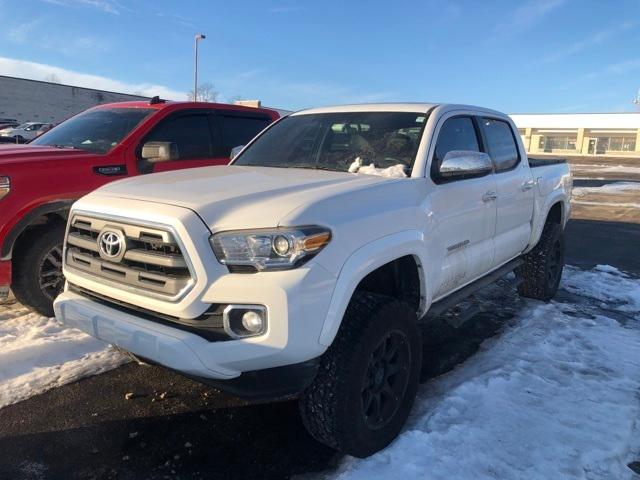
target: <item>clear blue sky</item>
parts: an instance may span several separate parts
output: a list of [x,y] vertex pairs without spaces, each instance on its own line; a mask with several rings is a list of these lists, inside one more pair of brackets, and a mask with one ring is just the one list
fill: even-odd
[[566,0],[424,1],[270,1],[0,0],[0,74],[42,79],[54,73],[63,83],[181,97],[192,88],[193,38],[196,31],[208,35],[201,45],[200,80],[213,82],[223,101],[236,96],[261,99],[265,104],[289,109],[348,102],[387,101],[438,101],[480,104],[509,112],[571,112],[634,111],[631,101],[640,87],[640,0]]

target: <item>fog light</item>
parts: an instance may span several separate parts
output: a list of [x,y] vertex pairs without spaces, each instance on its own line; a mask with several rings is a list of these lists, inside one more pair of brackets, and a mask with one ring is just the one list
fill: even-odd
[[253,333],[261,331],[263,322],[261,315],[254,311],[248,311],[243,314],[242,319],[242,324],[245,329]]
[[266,308],[261,305],[229,305],[224,309],[223,316],[223,321],[225,332],[233,338],[242,338],[260,335],[267,331],[267,315]]

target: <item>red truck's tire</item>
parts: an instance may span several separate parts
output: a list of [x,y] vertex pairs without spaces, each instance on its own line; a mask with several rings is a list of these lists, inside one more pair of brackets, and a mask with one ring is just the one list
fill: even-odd
[[530,252],[523,256],[524,265],[514,270],[519,281],[518,288],[518,293],[522,296],[549,302],[555,295],[559,286],[564,265],[564,232],[562,226],[556,223],[550,222],[545,225],[538,244]]
[[318,374],[313,383],[302,394],[299,400],[299,406],[304,425],[315,439],[344,453],[359,457],[366,457],[385,447],[396,438],[406,421],[414,401],[418,386],[422,355],[421,334],[417,324],[416,313],[405,303],[392,298],[360,291],[354,295],[348,307],[339,331],[332,345],[323,356]]
[[53,300],[61,292],[64,285],[64,278],[62,274],[62,250],[65,227],[61,224],[36,230],[24,241],[29,243],[18,250],[14,254],[12,289],[14,295],[19,302],[44,316],[53,317]]

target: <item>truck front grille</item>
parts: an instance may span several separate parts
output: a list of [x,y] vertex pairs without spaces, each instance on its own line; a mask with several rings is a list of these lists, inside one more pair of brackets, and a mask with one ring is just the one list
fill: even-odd
[[133,290],[139,293],[171,300],[175,300],[186,292],[195,281],[187,261],[173,232],[157,227],[151,227],[107,219],[76,215],[71,220],[66,239],[66,250],[65,257],[66,267],[79,274],[92,277],[126,290]]

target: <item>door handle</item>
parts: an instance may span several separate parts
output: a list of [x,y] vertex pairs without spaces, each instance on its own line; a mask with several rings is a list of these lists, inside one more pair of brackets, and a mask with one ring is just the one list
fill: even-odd
[[491,191],[487,191],[483,196],[482,199],[483,202],[488,203],[488,202],[496,200],[498,197],[498,196],[495,192]]
[[523,183],[522,183],[521,187],[522,191],[527,191],[531,189],[535,186],[535,181],[531,180],[530,180]]

